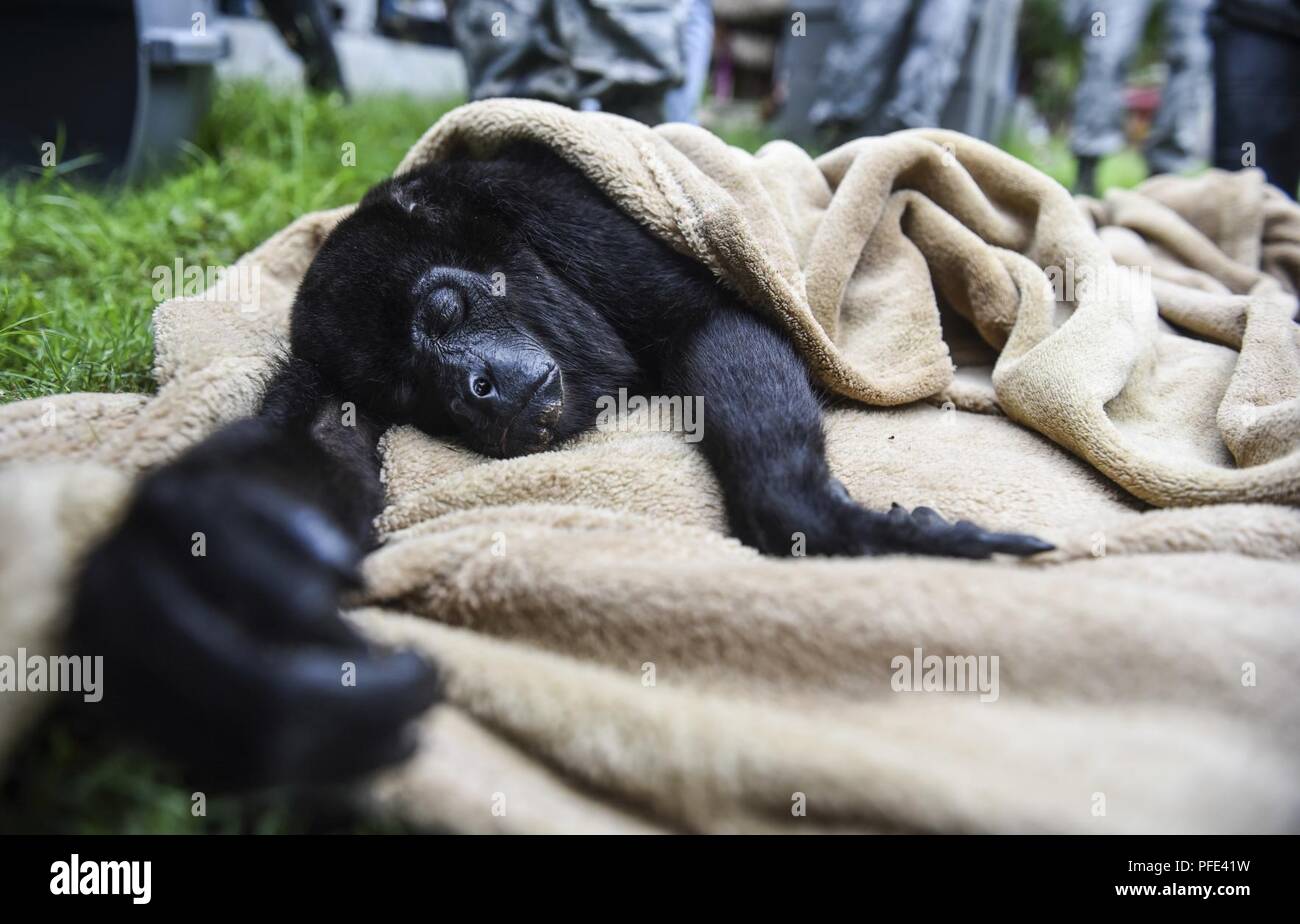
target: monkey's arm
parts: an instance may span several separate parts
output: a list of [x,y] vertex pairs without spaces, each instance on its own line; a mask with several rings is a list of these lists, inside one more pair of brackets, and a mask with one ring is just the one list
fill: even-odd
[[357,566],[383,495],[376,456],[377,424],[329,395],[311,368],[290,359],[271,382],[260,415],[231,424],[142,480],[121,525],[90,553],[72,606],[72,643],[79,653],[104,656],[103,703],[97,704],[122,728],[181,762],[213,786],[339,780],[377,767],[408,754],[407,723],[437,698],[434,669],[412,653],[386,654],[373,650],[338,614],[339,594],[359,584]]
[[966,521],[949,523],[928,507],[909,512],[896,505],[887,513],[872,512],[855,503],[827,467],[819,403],[805,367],[788,340],[769,323],[727,297],[719,297],[669,360],[665,377],[669,390],[684,397],[702,396],[703,448],[719,479],[732,531],[738,538],[768,554],[789,555],[801,545],[808,555],[857,555],[902,552],[984,559],[997,552],[1027,556],[1053,547],[1029,535],[988,532]]

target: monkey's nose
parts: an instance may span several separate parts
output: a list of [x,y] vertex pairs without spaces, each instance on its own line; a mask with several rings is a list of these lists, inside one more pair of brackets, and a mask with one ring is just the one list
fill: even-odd
[[508,420],[523,411],[538,396],[547,397],[550,390],[558,385],[558,371],[554,362],[547,359],[529,357],[513,363],[474,364],[467,370],[463,388],[466,401],[486,413]]
[[515,456],[547,448],[553,440],[562,409],[563,398],[562,379],[559,368],[554,362],[544,361],[538,365],[531,375],[531,381],[523,391],[522,397],[501,433],[500,448],[502,456]]

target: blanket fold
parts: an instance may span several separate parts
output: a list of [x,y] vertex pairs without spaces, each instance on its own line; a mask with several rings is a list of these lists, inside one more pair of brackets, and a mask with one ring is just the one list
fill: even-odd
[[[815,159],[782,141],[749,155],[690,125],[659,127],[527,101],[497,100],[466,105],[442,118],[411,148],[399,171],[455,153],[484,157],[520,139],[551,146],[650,231],[706,266],[784,327],[826,389],[844,399],[826,414],[831,466],[857,500],[877,508],[896,502],[1050,538],[1059,550],[1029,562],[973,563],[907,558],[772,561],[725,537],[721,502],[704,458],[678,434],[642,429],[588,435],[557,452],[496,461],[401,426],[382,440],[388,504],[352,617],[373,638],[431,652],[447,677],[448,702],[428,714],[417,758],[373,781],[375,805],[425,824],[467,831],[1290,831],[1300,814],[1300,340],[1300,210],[1252,171],[1157,178],[1099,200],[1073,198],[1054,181],[991,146],[952,132],[922,129],[855,141]],[[212,292],[159,305],[154,317],[158,395],[65,395],[0,406],[0,485],[16,502],[0,510],[0,652],[54,645],[76,555],[111,523],[134,476],[254,408],[268,368],[284,344],[295,285],[345,208],[304,216],[243,257],[236,269],[257,274],[256,293]],[[0,747],[13,739],[39,703],[0,696]]]

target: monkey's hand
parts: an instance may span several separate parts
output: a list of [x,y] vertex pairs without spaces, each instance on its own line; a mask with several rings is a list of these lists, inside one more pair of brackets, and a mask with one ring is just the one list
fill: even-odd
[[930,507],[918,507],[910,512],[896,503],[886,514],[872,511],[857,504],[838,480],[831,479],[832,506],[827,517],[828,530],[821,540],[831,546],[825,553],[861,555],[897,553],[908,553],[974,559],[987,559],[995,553],[1026,556],[1052,550],[1052,544],[1029,534],[989,531],[969,521],[950,522]]
[[740,539],[768,554],[785,556],[794,555],[861,556],[904,553],[986,560],[996,553],[1025,556],[1051,550],[1055,546],[1032,535],[989,531],[967,521],[949,522],[929,507],[919,507],[910,512],[896,503],[887,514],[869,510],[852,499],[839,481],[829,477],[822,488],[809,492],[792,484],[780,492],[763,491],[728,504],[734,529]]
[[875,552],[903,552],[973,559],[986,559],[997,553],[1019,556],[1028,556],[1055,549],[1052,544],[1032,535],[987,530],[969,521],[950,522],[931,508],[922,506],[909,511],[895,503],[887,514],[881,514],[864,511],[866,522],[860,528]]
[[[119,727],[162,751],[214,786],[339,781],[404,758],[414,749],[409,723],[438,698],[434,667],[414,654],[375,651],[338,614],[340,592],[358,585],[359,544],[321,504],[312,503],[263,460],[300,453],[302,448],[275,443],[285,439],[258,431],[252,441],[257,460],[199,449],[144,479],[120,526],[90,553],[76,589],[71,640],[80,653],[104,656],[103,708]],[[309,483],[328,459],[304,470],[299,459],[298,478]],[[320,482],[328,490],[338,490],[336,478]]]

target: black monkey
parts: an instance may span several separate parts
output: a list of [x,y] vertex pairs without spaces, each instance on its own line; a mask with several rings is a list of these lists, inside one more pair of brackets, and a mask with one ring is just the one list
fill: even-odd
[[[717,475],[734,535],[767,554],[790,555],[794,533],[803,533],[809,554],[852,555],[908,552],[984,559],[994,552],[1026,555],[1052,548],[1031,536],[987,532],[969,523],[950,524],[930,510],[874,512],[857,505],[827,469],[819,399],[804,364],[784,334],[701,266],[671,249],[618,210],[579,172],[542,147],[516,144],[492,160],[450,159],[383,182],[329,235],[303,279],[293,308],[289,354],[269,383],[260,415],[230,425],[143,480],[122,524],[89,555],[74,605],[74,639],[83,650],[104,653],[112,674],[104,695],[127,726],[210,776],[237,783],[346,778],[408,753],[407,723],[438,696],[434,669],[414,655],[373,652],[338,615],[339,594],[358,582],[356,568],[383,500],[375,442],[388,424],[410,422],[433,434],[458,436],[483,454],[504,457],[548,449],[594,426],[600,397],[618,394],[704,396],[704,451]],[[355,664],[357,686],[341,685],[341,664]],[[206,556],[192,555],[193,533],[206,536]]]

